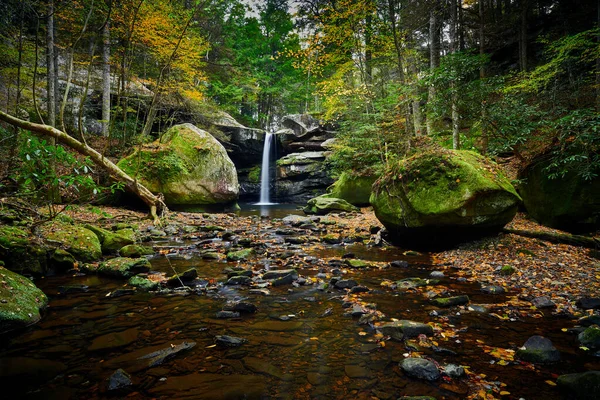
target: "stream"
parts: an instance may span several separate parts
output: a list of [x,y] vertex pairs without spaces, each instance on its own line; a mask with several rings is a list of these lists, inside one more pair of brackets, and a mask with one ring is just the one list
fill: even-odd
[[[0,336],[0,381],[7,398],[73,399],[133,398],[204,399],[256,398],[307,399],[394,399],[406,395],[426,395],[441,399],[464,399],[480,389],[506,399],[563,399],[561,393],[547,381],[555,381],[558,374],[600,369],[599,359],[579,352],[575,336],[563,333],[562,328],[572,328],[576,321],[547,313],[540,319],[515,314],[503,320],[494,314],[494,304],[502,304],[511,293],[495,295],[483,294],[479,284],[458,279],[450,267],[443,270],[444,276],[437,285],[405,290],[385,284],[407,278],[428,278],[434,269],[429,254],[411,253],[396,247],[371,247],[368,243],[334,244],[314,242],[304,245],[286,243],[279,218],[290,213],[289,209],[270,210],[266,219],[250,215],[261,213],[249,206],[239,217],[231,217],[231,224],[243,219],[250,227],[233,232],[240,237],[254,233],[262,238],[251,243],[259,253],[246,263],[203,259],[200,249],[223,249],[229,245],[218,236],[181,237],[174,235],[147,243],[157,249],[168,250],[150,257],[153,270],[169,275],[194,267],[198,272],[194,291],[172,290],[159,292],[121,291],[127,282],[98,276],[77,274],[46,277],[35,282],[51,299],[41,321],[18,335]],[[516,349],[535,333],[550,338],[563,357],[559,363],[539,366],[491,356],[486,348]],[[226,286],[224,269],[241,264],[254,268],[296,268],[303,282],[285,285]],[[467,366],[468,376],[428,382],[407,377],[397,363],[415,352],[437,362],[441,367],[451,364]],[[436,334],[400,342],[380,335],[376,321],[362,318],[352,304],[374,313],[382,323],[402,319],[435,324]],[[471,305],[486,304],[487,312],[476,307],[439,309],[428,300],[439,292],[469,295]],[[243,301],[255,305],[258,311],[227,320],[215,317],[228,302]],[[337,272],[371,290],[351,295],[331,285],[323,285]],[[125,391],[107,391],[107,380],[119,367],[129,373],[134,385]],[[154,366],[144,356],[156,351],[175,348],[185,342],[196,344]],[[215,346],[217,335],[227,335],[247,340],[240,347]],[[343,267],[344,257],[353,257],[375,265],[371,268],[355,269]],[[65,286],[86,285],[88,291],[60,294]],[[386,264],[392,261],[406,261],[397,268]],[[293,229],[292,236],[302,234],[301,228]],[[308,233],[317,237],[325,232]]]

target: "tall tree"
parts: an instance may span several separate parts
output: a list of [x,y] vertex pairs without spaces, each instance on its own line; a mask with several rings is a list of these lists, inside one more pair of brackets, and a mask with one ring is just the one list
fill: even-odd
[[111,113],[110,115],[111,107],[111,86],[110,63],[110,10],[102,29],[102,40],[103,44],[102,49],[102,132],[103,136],[107,137],[109,136],[109,132]]

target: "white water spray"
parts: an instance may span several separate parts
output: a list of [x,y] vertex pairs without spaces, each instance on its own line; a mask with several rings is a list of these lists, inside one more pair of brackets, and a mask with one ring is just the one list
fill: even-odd
[[263,151],[261,170],[261,182],[260,201],[255,205],[271,205],[276,203],[270,203],[270,190],[269,186],[270,182],[269,178],[270,162],[271,145],[273,140],[274,135],[271,133],[266,133]]

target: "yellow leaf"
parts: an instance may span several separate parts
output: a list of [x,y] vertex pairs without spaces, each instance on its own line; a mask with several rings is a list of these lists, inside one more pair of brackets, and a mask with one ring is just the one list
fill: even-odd
[[506,391],[502,391],[501,390],[500,395],[510,395],[510,392]]
[[551,386],[556,386],[556,383],[550,380],[547,380],[544,382]]
[[569,330],[566,328],[562,328],[561,330],[562,332],[566,332]]

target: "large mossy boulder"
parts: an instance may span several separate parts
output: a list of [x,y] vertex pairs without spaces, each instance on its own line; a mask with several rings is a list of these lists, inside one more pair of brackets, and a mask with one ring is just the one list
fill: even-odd
[[419,244],[441,245],[476,235],[490,233],[500,229],[514,218],[520,198],[515,189],[496,164],[473,151],[428,150],[391,166],[374,185],[370,201],[377,217],[387,229],[393,238],[401,239]]
[[206,205],[231,203],[237,199],[239,189],[236,169],[225,149],[211,134],[198,128],[191,124],[175,125],[165,133],[162,138],[148,145],[144,145],[129,156],[119,161],[118,166],[132,176],[136,176],[139,181],[154,193],[163,193],[167,205]]
[[376,177],[369,175],[359,175],[347,172],[343,172],[336,181],[335,183],[328,188],[328,192],[324,197],[340,198],[355,206],[365,206],[369,205],[369,201],[372,190],[372,186],[376,179]]
[[36,323],[41,319],[40,310],[46,307],[48,300],[45,294],[39,289],[28,279],[18,274],[0,266],[0,294],[0,333],[24,327]]
[[125,246],[132,245],[135,241],[135,232],[129,228],[118,230],[113,232],[105,229],[88,224],[84,227],[95,233],[99,240],[100,240],[102,252],[106,254],[115,253]]
[[36,276],[42,276],[46,274],[48,265],[47,260],[47,250],[41,245],[37,244],[30,239],[27,231],[21,228],[12,226],[0,225],[0,260],[4,261],[6,267],[11,270],[22,274],[26,274]]
[[80,261],[87,262],[95,261],[101,258],[102,254],[101,242],[96,234],[90,230],[82,226],[66,224],[65,223],[55,222],[55,223],[47,225],[42,228],[42,233],[46,239],[57,244]]
[[330,197],[323,196],[319,196],[309,200],[306,207],[303,209],[306,214],[313,214],[324,215],[333,212],[355,212],[359,211],[359,209],[346,201],[342,199]]
[[574,171],[569,172],[563,177],[558,177],[554,179],[549,179],[546,169],[552,161],[546,156],[540,156],[532,161],[519,175],[519,191],[528,214],[543,225],[572,232],[588,232],[600,228],[600,178],[586,181]]

